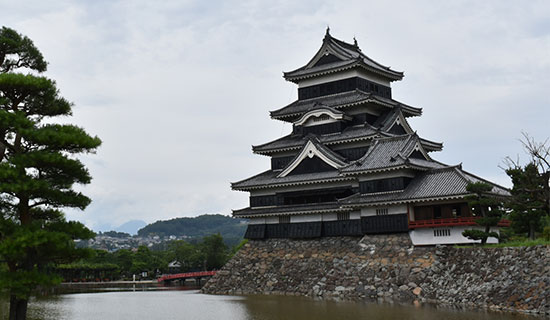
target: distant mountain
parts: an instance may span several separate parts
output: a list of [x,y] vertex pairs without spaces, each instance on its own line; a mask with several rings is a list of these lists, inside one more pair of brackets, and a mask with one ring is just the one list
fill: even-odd
[[178,236],[186,236],[199,239],[205,236],[213,234],[220,233],[228,245],[233,245],[239,243],[243,238],[246,228],[245,220],[238,219],[218,214],[208,214],[190,218],[186,217],[154,222],[137,231],[139,236],[146,236],[150,235],[167,236],[173,235]]
[[131,220],[127,222],[114,229],[115,231],[128,233],[132,235],[133,235],[137,234],[138,230],[142,228],[148,224],[145,221],[141,220]]

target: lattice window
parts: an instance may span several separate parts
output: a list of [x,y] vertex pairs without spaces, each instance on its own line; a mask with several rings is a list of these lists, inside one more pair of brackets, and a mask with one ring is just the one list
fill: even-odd
[[290,216],[279,216],[279,223],[290,223]]
[[324,114],[321,115],[313,118],[313,122],[317,122],[326,121],[330,119],[330,117],[328,115]]
[[434,234],[434,237],[446,237],[451,235],[451,230],[449,229],[435,229],[433,230]]
[[345,220],[349,220],[350,218],[350,213],[348,212],[338,212],[337,215],[337,220],[340,221]]
[[377,208],[376,211],[376,215],[379,216],[384,215],[388,215],[388,208]]

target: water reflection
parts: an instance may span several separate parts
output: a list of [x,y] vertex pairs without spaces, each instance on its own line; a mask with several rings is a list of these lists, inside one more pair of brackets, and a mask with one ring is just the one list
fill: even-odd
[[519,319],[536,319],[525,315],[518,315],[489,312],[480,312],[446,309],[438,309],[428,306],[416,307],[408,305],[395,305],[371,303],[325,301],[314,301],[306,298],[290,297],[280,297],[276,298],[259,296],[246,299],[241,302],[246,305],[248,319],[263,320],[304,319],[316,319],[320,320],[337,319],[345,320],[352,319],[387,320],[388,319],[421,320],[463,320],[470,319],[474,320]]
[[[365,319],[374,320],[379,319],[432,320],[441,319],[458,320],[535,319],[529,316],[484,312],[477,312],[421,307],[365,303],[317,301],[301,297],[251,296],[244,297],[204,295],[194,291],[163,290],[159,291],[126,291],[66,294],[37,299],[33,299],[29,307],[29,320],[62,320],[77,319],[81,320],[102,319],[118,319],[122,320],[153,319],[242,320],[288,320],[301,319],[332,320]],[[7,319],[7,307],[5,301],[0,308],[0,319]]]

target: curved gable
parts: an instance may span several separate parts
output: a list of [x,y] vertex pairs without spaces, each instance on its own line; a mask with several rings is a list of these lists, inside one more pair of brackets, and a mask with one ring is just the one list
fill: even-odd
[[332,153],[327,152],[327,150],[322,150],[314,143],[310,139],[306,144],[300,153],[294,159],[277,177],[284,177],[288,175],[300,166],[301,163],[307,159],[313,159],[315,156],[317,159],[306,161],[314,165],[314,167],[322,170],[326,171],[327,167],[319,163],[319,160],[329,166],[335,169],[343,167],[346,163],[342,160],[338,158],[340,157]]
[[294,125],[305,125],[309,123],[307,122],[315,121],[316,118],[320,120],[319,122],[327,123],[345,119],[346,117],[343,112],[338,111],[327,107],[319,108],[310,111],[301,116],[298,120],[294,122]]

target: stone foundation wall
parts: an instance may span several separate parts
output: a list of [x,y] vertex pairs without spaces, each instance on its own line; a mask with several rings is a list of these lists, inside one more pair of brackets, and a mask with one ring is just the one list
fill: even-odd
[[332,299],[369,300],[410,303],[427,302],[463,307],[482,308],[550,314],[550,247],[502,248],[487,249],[443,247],[413,247],[407,233],[401,234],[358,237],[340,237],[311,240],[273,239],[249,242],[203,287],[202,292],[216,294],[263,294],[300,295]]

